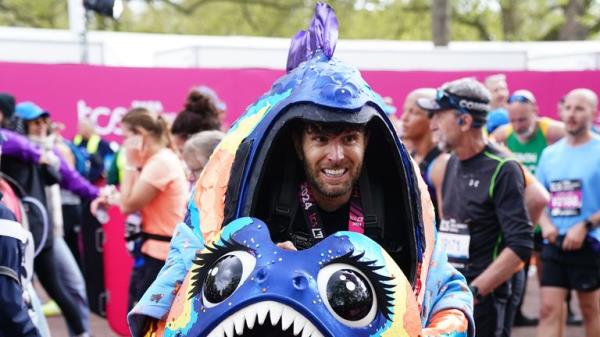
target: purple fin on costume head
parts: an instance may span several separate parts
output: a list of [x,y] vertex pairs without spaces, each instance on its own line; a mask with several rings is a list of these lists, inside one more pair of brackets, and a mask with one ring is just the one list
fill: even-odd
[[315,9],[315,13],[307,30],[301,30],[293,37],[289,51],[286,69],[289,72],[297,67],[301,63],[311,58],[317,50],[321,50],[328,58],[332,57],[335,49],[338,37],[338,21],[334,10],[327,4],[321,3],[317,3]]

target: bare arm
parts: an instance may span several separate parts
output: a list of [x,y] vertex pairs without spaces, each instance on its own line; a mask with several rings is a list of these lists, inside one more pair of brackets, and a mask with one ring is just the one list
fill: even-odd
[[134,169],[126,169],[125,172],[123,182],[121,185],[121,192],[119,204],[121,211],[126,214],[132,213],[138,211],[150,202],[160,192],[157,188],[139,178],[139,173]]
[[520,257],[511,249],[507,247],[503,249],[501,253],[485,271],[476,278],[471,284],[477,287],[482,295],[487,295],[507,280],[524,265]]
[[441,219],[443,216],[442,189],[444,177],[447,165],[450,155],[448,154],[442,154],[436,159],[432,165],[431,172],[431,180],[435,188],[438,208],[438,212]]
[[549,123],[548,128],[547,136],[547,140],[549,144],[552,144],[564,137],[566,134],[564,123],[559,121],[554,121],[554,120]]
[[545,208],[549,201],[549,193],[536,179],[532,179],[528,184],[525,190],[524,196],[527,209],[531,219],[533,223],[538,223],[541,216]]
[[507,133],[506,131],[508,127],[508,125],[503,125],[494,130],[490,136],[491,139],[498,143],[504,144],[505,140],[506,142],[506,137]]

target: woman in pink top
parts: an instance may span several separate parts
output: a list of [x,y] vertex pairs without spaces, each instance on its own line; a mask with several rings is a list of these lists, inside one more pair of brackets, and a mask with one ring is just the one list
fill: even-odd
[[176,225],[183,220],[187,198],[187,181],[183,166],[172,148],[168,127],[164,119],[158,114],[153,113],[144,108],[134,108],[125,115],[121,122],[124,138],[123,148],[127,161],[123,180],[120,186],[120,195],[113,197],[123,213],[128,214],[141,212],[141,258],[144,263],[136,264],[130,278],[129,295],[129,309],[137,302],[157,276],[167,257],[170,240]]

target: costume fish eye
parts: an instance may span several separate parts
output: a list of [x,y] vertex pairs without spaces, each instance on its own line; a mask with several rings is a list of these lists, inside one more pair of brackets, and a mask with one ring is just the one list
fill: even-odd
[[252,218],[241,218],[224,227],[215,243],[198,253],[191,271],[183,283],[174,302],[181,311],[171,311],[162,324],[166,336],[232,336],[313,336],[416,336],[421,329],[416,302],[409,283],[388,254],[376,243],[363,235],[353,232],[338,232],[310,248],[302,251],[290,251],[279,248],[271,241],[266,223]]
[[[417,336],[422,332],[428,336],[473,336],[472,298],[463,276],[449,265],[444,251],[436,243],[433,209],[424,184],[415,171],[409,155],[397,137],[390,121],[384,112],[384,103],[362,78],[357,70],[333,57],[337,36],[337,17],[329,5],[318,4],[308,30],[299,32],[292,40],[286,73],[239,118],[213,153],[197,182],[183,223],[177,226],[165,266],[155,281],[129,315],[128,320],[133,336],[310,336]],[[346,231],[327,236],[290,229],[299,207],[300,188],[306,181],[302,164],[295,151],[292,136],[305,123],[366,128],[369,135],[361,172],[356,185],[363,218],[363,233]],[[291,231],[298,251],[282,251],[272,243]]]

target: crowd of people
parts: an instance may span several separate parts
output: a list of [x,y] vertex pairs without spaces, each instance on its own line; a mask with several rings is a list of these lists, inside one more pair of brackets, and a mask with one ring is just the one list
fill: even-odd
[[[472,78],[462,78],[434,88],[418,88],[407,95],[399,118],[389,116],[396,125],[397,135],[418,165],[434,205],[437,237],[451,264],[464,276],[474,300],[473,318],[478,336],[510,336],[512,326],[538,325],[538,336],[562,336],[565,323],[583,324],[587,336],[600,336],[600,189],[600,137],[592,126],[598,111],[598,97],[591,89],[575,88],[557,104],[559,121],[541,116],[535,95],[526,88],[509,93],[505,75],[492,75],[482,83]],[[129,286],[129,310],[135,306],[165,265],[176,224],[183,222],[192,188],[201,176],[210,156],[225,135],[221,129],[226,106],[209,87],[192,88],[177,118],[169,123],[160,114],[143,107],[134,107],[122,118],[123,143],[118,149],[95,133],[93,123],[86,119],[79,120],[78,133],[72,140],[62,138],[63,127],[52,119],[52,113],[32,102],[18,102],[9,94],[0,94],[1,149],[0,256],[0,336],[50,336],[32,282],[33,274],[63,314],[71,336],[89,336],[89,312],[81,247],[84,212],[100,215],[111,206],[130,216],[124,229],[135,263]],[[311,158],[360,163],[367,143],[374,135],[359,127],[324,127],[308,123],[290,140],[301,158],[310,164]],[[323,222],[337,222],[323,228],[325,236],[344,229],[347,209],[338,212],[340,202],[329,200],[327,186],[338,179],[337,167],[323,169],[324,176],[310,182]],[[528,276],[534,265],[541,289],[539,320],[525,317],[521,310]],[[295,250],[313,246],[295,235],[273,236],[282,248]],[[583,319],[579,323],[570,310],[570,293],[577,295]],[[361,166],[349,166],[352,184],[359,179]],[[306,173],[318,175],[319,163],[305,167]],[[330,143],[343,149],[333,154],[326,153]]]

